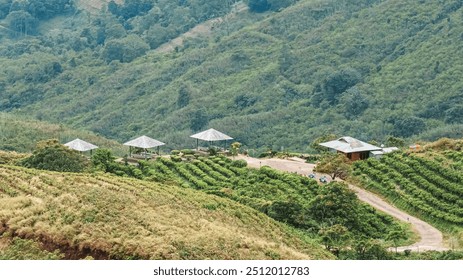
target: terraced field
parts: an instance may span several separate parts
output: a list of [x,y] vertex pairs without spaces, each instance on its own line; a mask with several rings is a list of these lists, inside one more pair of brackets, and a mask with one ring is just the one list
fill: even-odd
[[149,180],[168,181],[174,181],[181,186],[200,190],[207,193],[231,199],[251,207],[262,212],[275,219],[307,232],[314,234],[327,225],[340,224],[346,227],[354,235],[377,239],[385,239],[388,233],[395,230],[402,231],[402,227],[389,216],[381,213],[366,204],[360,202],[352,191],[348,189],[347,185],[336,183],[321,186],[314,180],[297,174],[278,171],[266,166],[256,169],[247,168],[244,160],[234,161],[224,157],[201,157],[195,160],[179,162],[164,158],[160,158],[143,167],[144,173],[150,175]]
[[380,160],[371,159],[356,163],[354,173],[363,185],[365,187],[383,195],[400,207],[412,213],[416,213],[421,218],[443,228],[461,228],[463,224],[463,173],[456,168],[461,165],[462,156],[461,152],[445,152],[445,156],[420,155],[401,153],[394,153],[384,157]]

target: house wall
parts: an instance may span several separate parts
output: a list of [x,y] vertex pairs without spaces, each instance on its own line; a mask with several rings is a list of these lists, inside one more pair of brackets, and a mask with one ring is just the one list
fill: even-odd
[[345,155],[352,161],[354,161],[366,159],[369,157],[369,152],[357,152],[353,153],[349,153]]

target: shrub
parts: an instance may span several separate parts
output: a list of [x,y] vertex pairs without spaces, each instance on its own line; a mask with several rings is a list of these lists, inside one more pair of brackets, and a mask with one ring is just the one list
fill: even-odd
[[195,151],[190,149],[182,149],[181,152],[182,153],[185,155],[194,155],[195,153]]
[[181,162],[182,160],[183,159],[179,156],[177,156],[173,155],[172,157],[171,155],[171,160],[174,162]]
[[246,167],[247,166],[247,162],[244,160],[234,160],[236,161],[232,161],[231,166],[242,168]]
[[33,155],[23,160],[20,164],[26,167],[47,170],[65,172],[82,172],[87,166],[87,162],[86,158],[76,151],[72,150],[65,146],[60,144],[57,139],[52,139],[39,142]]

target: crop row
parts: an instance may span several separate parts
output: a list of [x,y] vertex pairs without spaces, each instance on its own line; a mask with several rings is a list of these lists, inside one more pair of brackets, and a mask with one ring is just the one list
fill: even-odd
[[[409,166],[397,160],[397,158],[387,157],[383,157],[382,162],[375,160],[370,160],[360,163],[356,163],[356,175],[364,174],[373,181],[368,180],[364,177],[360,176],[365,186],[376,190],[382,193],[388,197],[396,201],[401,201],[402,203],[422,212],[433,218],[456,224],[463,224],[463,212],[460,206],[439,199],[428,191],[437,189],[431,184],[415,174]],[[422,189],[423,185],[418,183],[424,183],[430,189]]]
[[430,182],[418,172],[417,171],[420,167],[415,168],[411,168],[411,166],[404,163],[391,158],[385,158],[384,161],[387,165],[392,167],[404,177],[413,182],[417,186],[421,189],[426,190],[429,194],[425,196],[430,196],[433,198],[441,200],[446,203],[451,204],[457,204],[461,207],[463,204],[463,200],[459,197],[451,193],[444,189],[438,187],[437,185]]

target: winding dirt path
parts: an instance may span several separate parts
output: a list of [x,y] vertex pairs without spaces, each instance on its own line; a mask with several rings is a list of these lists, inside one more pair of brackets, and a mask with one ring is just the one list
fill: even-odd
[[[426,251],[431,250],[442,251],[449,250],[443,244],[443,237],[441,232],[429,224],[417,218],[412,216],[393,206],[376,195],[370,192],[350,184],[348,185],[357,195],[360,200],[367,203],[376,209],[388,214],[402,221],[410,223],[412,227],[420,236],[420,241],[411,245],[397,248],[397,251],[411,250],[414,251]],[[240,155],[234,159],[242,159],[247,161],[249,167],[256,168],[263,166],[268,166],[283,171],[294,173],[296,173],[307,176],[308,174],[313,173],[314,164],[305,163],[302,159],[298,158],[282,159],[275,158],[265,159],[260,159],[248,157]],[[316,178],[319,178],[325,174],[316,174]],[[390,250],[396,250],[394,248]]]

